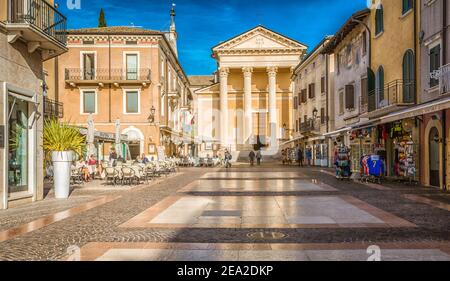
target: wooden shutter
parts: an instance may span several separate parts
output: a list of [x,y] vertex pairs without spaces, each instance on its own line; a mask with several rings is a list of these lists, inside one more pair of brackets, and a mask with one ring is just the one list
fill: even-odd
[[325,113],[325,108],[321,108],[321,114],[320,116],[321,124],[324,124],[325,122],[325,116],[326,118]]
[[322,77],[321,80],[321,92],[322,94],[325,93],[325,77]]
[[346,85],[345,88],[345,108],[348,109],[353,109],[355,108],[354,99],[355,99],[354,94],[354,85]]

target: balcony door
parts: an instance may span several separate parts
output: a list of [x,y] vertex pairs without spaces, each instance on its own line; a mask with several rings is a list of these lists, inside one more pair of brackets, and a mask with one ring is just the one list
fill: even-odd
[[129,80],[137,80],[138,78],[137,72],[138,68],[138,55],[136,54],[127,54],[126,57],[126,79]]
[[94,80],[95,78],[95,67],[96,69],[95,53],[83,53],[82,58],[83,76],[83,80]]

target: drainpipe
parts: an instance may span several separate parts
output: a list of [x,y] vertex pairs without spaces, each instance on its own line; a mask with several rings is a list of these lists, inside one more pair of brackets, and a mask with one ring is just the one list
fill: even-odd
[[364,22],[353,17],[352,16],[352,21],[357,23],[363,25],[366,30],[368,34],[368,68],[371,68],[372,57],[371,59],[372,52],[371,39],[372,38],[371,33],[370,27]]
[[[108,36],[108,40],[109,48],[108,53],[109,51],[109,67],[108,72],[109,70],[108,76],[110,82],[111,80],[111,39],[109,34]],[[111,89],[111,83],[109,83],[109,98],[108,96],[109,102],[109,113],[108,111],[109,117],[109,123],[113,122],[112,121],[111,106],[111,94],[112,96]]]
[[[417,11],[420,7],[417,6],[417,0],[414,0],[413,4],[414,20],[414,78],[416,79],[414,89],[414,103],[417,104],[418,100],[417,82],[418,66],[417,67],[418,60],[417,58],[419,54],[418,55],[417,40],[417,35],[418,31],[417,28],[418,18]],[[443,0],[444,3],[447,0]]]
[[[448,190],[447,183],[446,185],[447,177],[447,146],[446,142],[447,137],[446,122],[446,110],[443,110],[442,113],[443,141],[443,178],[444,190]],[[447,64],[447,49],[448,47],[446,41],[447,43],[447,28],[448,30],[447,23],[447,18],[448,14],[447,7],[447,0],[443,0],[443,21],[442,40],[443,44],[442,49],[443,65]]]
[[446,142],[446,111],[445,108],[442,112],[442,128],[443,135],[442,139],[443,145],[443,184],[444,190],[447,190],[447,183],[446,185],[447,177],[446,171],[447,169],[447,161],[446,157],[447,153],[446,148],[447,147]]

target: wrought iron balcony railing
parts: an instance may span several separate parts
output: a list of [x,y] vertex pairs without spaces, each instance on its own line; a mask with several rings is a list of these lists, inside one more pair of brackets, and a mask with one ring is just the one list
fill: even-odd
[[8,23],[13,24],[29,24],[51,37],[55,39],[62,44],[66,45],[67,38],[66,33],[66,17],[58,11],[50,4],[44,0],[8,0]]
[[404,105],[413,105],[415,102],[415,97],[416,87],[415,80],[395,80],[386,84],[382,89],[376,89],[368,93],[368,97],[361,98],[360,109],[360,113],[362,114],[397,105],[401,106]]
[[135,69],[113,69],[103,68],[91,69],[69,68],[65,68],[65,80],[68,81],[78,82],[83,81],[108,82],[118,82],[127,81],[134,82],[132,81],[143,82],[151,82],[151,71],[149,68]]
[[320,131],[320,119],[315,119],[311,118],[306,121],[307,122],[302,122],[300,125],[300,132],[303,133],[316,132]]
[[44,117],[49,118],[53,117],[58,118],[63,118],[64,111],[63,104],[63,103],[52,100],[45,97],[44,98],[44,103],[43,101],[44,111]]
[[430,79],[434,79],[439,81],[439,93],[441,94],[445,94],[450,92],[450,63],[439,68],[439,70],[435,71],[430,74]]

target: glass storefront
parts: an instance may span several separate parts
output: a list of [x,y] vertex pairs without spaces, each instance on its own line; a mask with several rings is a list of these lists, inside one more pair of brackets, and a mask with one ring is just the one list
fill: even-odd
[[29,185],[28,171],[29,155],[29,130],[28,125],[29,115],[28,102],[9,96],[8,101],[10,110],[11,110],[9,122],[9,155],[8,159],[9,163],[8,174],[8,183],[9,193],[28,191]]

